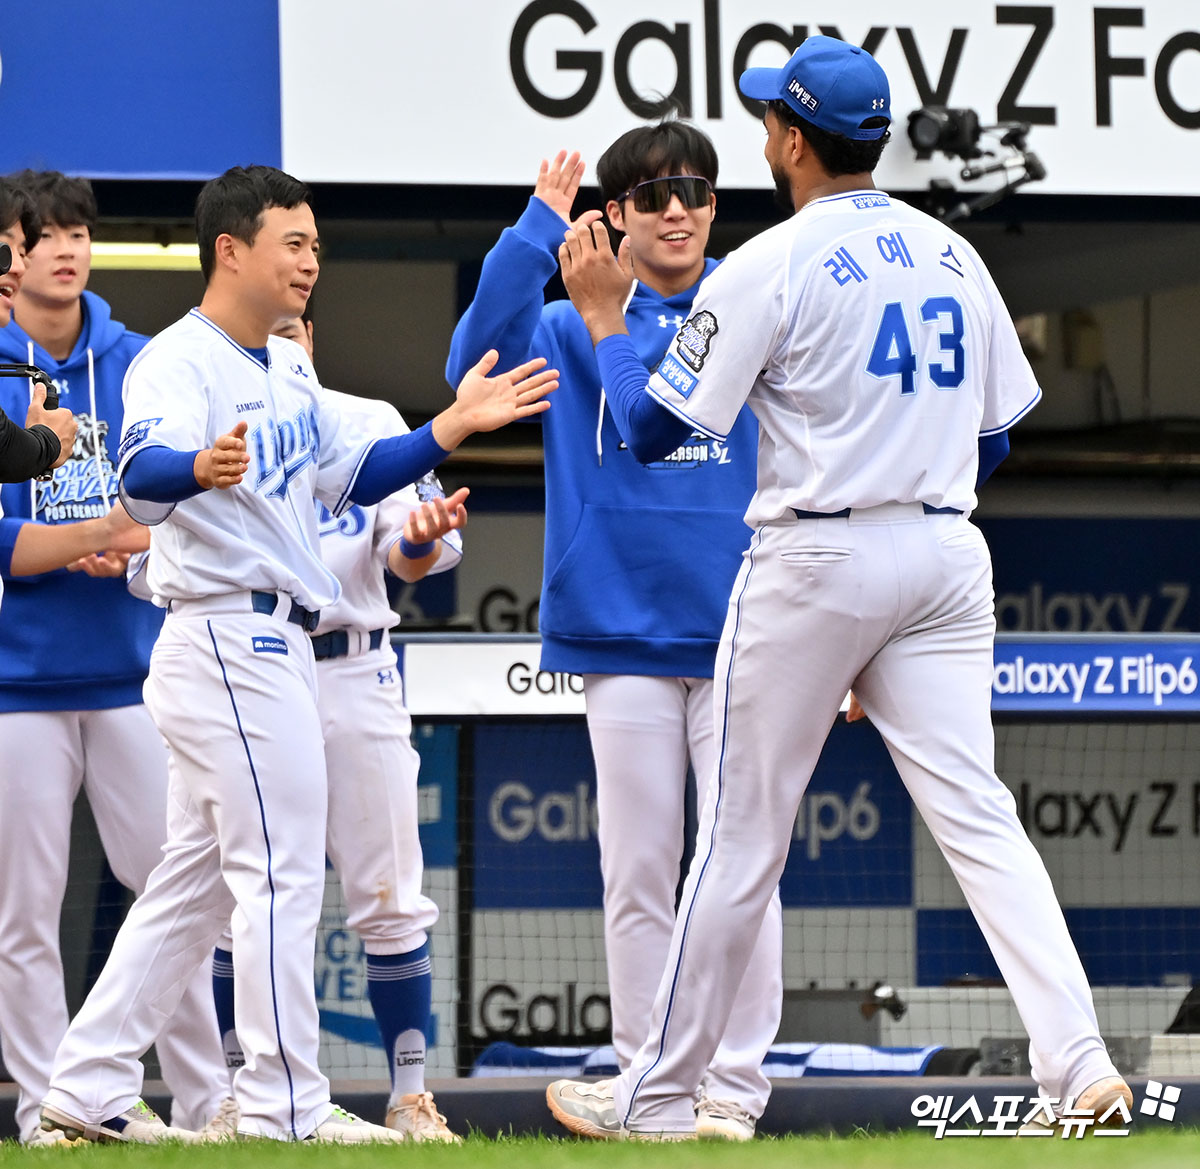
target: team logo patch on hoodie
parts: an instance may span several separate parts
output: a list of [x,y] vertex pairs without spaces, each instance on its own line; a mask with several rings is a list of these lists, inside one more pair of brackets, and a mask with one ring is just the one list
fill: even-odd
[[50,479],[36,482],[34,518],[47,522],[69,522],[104,516],[118,493],[118,478],[107,448],[108,421],[86,412],[77,412],[77,432],[71,455],[66,463],[54,470]]

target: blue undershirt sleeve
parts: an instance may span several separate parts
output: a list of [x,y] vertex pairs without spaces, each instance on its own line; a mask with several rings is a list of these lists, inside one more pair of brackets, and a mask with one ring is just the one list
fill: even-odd
[[634,456],[644,465],[663,458],[679,447],[693,432],[692,425],[674,414],[646,392],[647,372],[628,334],[615,334],[600,341],[595,350],[602,384],[619,432]]
[[978,441],[979,459],[976,488],[982,485],[1010,452],[1010,444],[1007,431],[1002,431],[980,437]]
[[420,479],[443,461],[449,453],[438,444],[432,433],[432,423],[428,423],[411,433],[376,440],[364,460],[348,492],[349,499],[361,506],[370,506]]
[[196,480],[194,470],[195,459],[199,451],[177,451],[163,446],[150,446],[134,454],[126,466],[121,480],[128,497],[161,504],[176,503],[194,496],[205,490]]

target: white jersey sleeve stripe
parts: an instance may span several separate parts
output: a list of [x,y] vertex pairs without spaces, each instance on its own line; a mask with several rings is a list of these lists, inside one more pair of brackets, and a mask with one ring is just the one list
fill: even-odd
[[723,440],[728,437],[728,431],[722,432],[712,429],[697,421],[673,403],[657,393],[652,384],[646,386],[646,391],[660,404],[675,416],[692,426],[697,432],[714,439]]
[[981,437],[1001,433],[1011,428],[1035,407],[1042,397],[1042,389],[1038,387],[1037,392],[1026,405],[1009,420],[997,426],[981,430],[980,433]]

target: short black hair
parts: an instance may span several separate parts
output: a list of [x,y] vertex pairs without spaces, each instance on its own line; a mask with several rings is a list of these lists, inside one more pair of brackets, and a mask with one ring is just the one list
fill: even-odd
[[98,220],[98,207],[90,181],[85,178],[69,176],[57,171],[36,171],[27,169],[10,176],[10,180],[26,189],[35,201],[42,223],[65,227],[84,225],[91,234],[95,230]]
[[306,203],[312,205],[311,192],[305,184],[279,169],[266,166],[234,167],[206,183],[198,195],[195,216],[201,268],[206,282],[210,280],[215,266],[215,244],[219,235],[226,234],[251,245],[262,225],[263,213],[271,207],[293,208]]
[[695,125],[670,115],[655,124],[637,127],[623,134],[606,149],[596,164],[596,178],[605,202],[618,199],[637,183],[665,175],[688,173],[704,176],[715,188],[719,164],[715,148],[707,135]]
[[[874,171],[878,165],[884,146],[890,141],[891,135],[887,129],[879,138],[863,141],[855,140],[820,128],[800,116],[783,99],[775,99],[766,104],[784,124],[798,128],[806,141],[813,149],[825,170],[833,177]],[[861,124],[861,128],[868,129],[889,125],[889,120],[880,116],[867,119]]]
[[19,223],[24,237],[24,248],[26,252],[31,251],[40,239],[42,225],[35,201],[27,189],[10,178],[0,178],[0,231],[6,231],[11,227]]

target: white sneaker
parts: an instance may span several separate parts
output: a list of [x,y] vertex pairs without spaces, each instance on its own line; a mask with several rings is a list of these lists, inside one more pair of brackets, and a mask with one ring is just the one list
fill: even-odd
[[588,1083],[563,1079],[550,1083],[546,1093],[547,1103],[554,1117],[574,1134],[594,1139],[654,1142],[683,1141],[695,1140],[695,1131],[635,1131],[624,1128],[618,1120],[613,1099],[613,1080]]
[[168,1127],[144,1101],[139,1100],[136,1104],[115,1117],[97,1124],[82,1121],[54,1108],[43,1104],[41,1115],[41,1130],[49,1134],[60,1130],[64,1138],[57,1143],[155,1143],[172,1142],[191,1143],[198,1140],[198,1134],[189,1130]]
[[234,1097],[226,1097],[221,1103],[217,1112],[197,1134],[200,1141],[213,1142],[236,1139],[240,1116],[240,1110]]
[[305,1140],[326,1143],[389,1143],[402,1142],[406,1139],[403,1135],[388,1128],[371,1123],[334,1104],[331,1115],[317,1127]]
[[462,1139],[448,1128],[445,1116],[436,1110],[432,1093],[426,1092],[402,1095],[397,1102],[388,1109],[385,1124],[388,1129],[401,1133],[407,1140],[415,1142],[438,1142],[460,1144]]
[[721,1139],[735,1141],[750,1141],[755,1135],[755,1118],[744,1108],[733,1100],[711,1098],[703,1094],[696,1106],[696,1133],[699,1138]]

